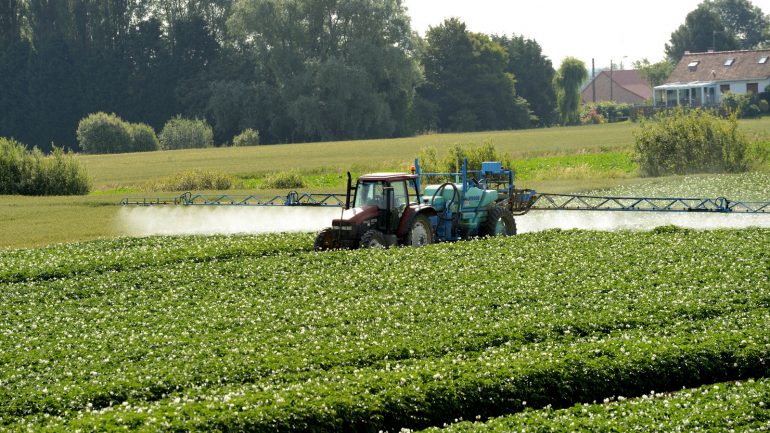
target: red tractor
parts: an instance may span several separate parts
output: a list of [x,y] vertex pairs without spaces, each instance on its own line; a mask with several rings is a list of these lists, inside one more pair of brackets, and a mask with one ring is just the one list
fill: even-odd
[[[332,226],[318,233],[315,243],[315,250],[401,246],[422,246],[436,242],[451,241],[479,236],[514,235],[516,231],[511,198],[513,191],[513,171],[502,168],[499,162],[484,163],[481,171],[469,172],[465,161],[461,173],[433,174],[421,174],[426,177],[450,178],[455,177],[456,183],[448,182],[438,185],[428,185],[421,194],[420,182],[421,176],[418,163],[412,174],[394,173],[378,173],[361,176],[353,187],[349,172],[345,207],[341,217],[332,221]],[[468,179],[468,173],[476,174],[478,178]]]

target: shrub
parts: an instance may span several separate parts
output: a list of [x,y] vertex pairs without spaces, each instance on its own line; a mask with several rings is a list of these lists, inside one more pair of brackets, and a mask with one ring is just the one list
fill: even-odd
[[280,172],[268,175],[261,187],[264,189],[286,189],[301,188],[305,186],[303,179],[298,173],[294,172]]
[[468,159],[468,170],[477,170],[481,168],[481,163],[487,161],[501,161],[505,167],[511,167],[510,155],[498,153],[493,143],[486,141],[479,146],[465,146],[458,144],[451,146],[443,160],[439,160],[436,149],[432,147],[423,148],[418,157],[423,172],[436,172],[440,173],[459,172],[461,169],[463,160]]
[[700,172],[738,172],[746,170],[750,162],[747,153],[749,142],[746,136],[739,132],[735,115],[725,120],[701,109],[685,112],[682,108],[668,112],[660,113],[654,121],[644,122],[639,130],[635,132],[635,159],[640,165],[641,172],[648,176],[656,176],[672,174],[684,174]]
[[767,100],[763,99],[761,99],[758,103],[759,110],[763,113],[768,113],[770,110],[770,104]]
[[99,154],[153,151],[159,149],[159,142],[154,130],[148,125],[141,123],[133,124],[126,122],[116,115],[98,112],[89,115],[80,121],[76,133],[81,150],[85,153]]
[[127,152],[131,150],[132,144],[132,138],[129,124],[124,121],[114,114],[109,114],[102,112],[97,112],[89,115],[80,121],[76,133],[81,152],[95,154],[116,153]]
[[145,189],[151,191],[182,191],[205,190],[225,190],[229,189],[236,183],[234,179],[231,175],[218,171],[197,169],[193,169],[176,174],[145,185]]
[[194,119],[185,119],[177,116],[166,123],[159,136],[160,145],[161,149],[167,150],[176,149],[198,148],[213,147],[213,133],[212,129],[204,120]]
[[583,105],[581,112],[581,123],[586,124],[594,124],[608,122],[614,122],[620,120],[625,120],[636,116],[632,112],[632,106],[629,104],[610,101],[602,101],[604,102],[591,103]]
[[260,144],[259,132],[250,128],[245,130],[240,134],[236,136],[233,140],[233,146],[239,146],[237,147],[246,146],[255,146]]
[[595,107],[590,107],[586,106],[587,108],[582,112],[581,117],[581,124],[587,125],[588,124],[601,124],[606,123],[606,119],[597,111]]
[[131,124],[130,129],[132,140],[132,152],[157,151],[160,147],[159,141],[153,128],[146,124],[142,123],[138,123],[136,124]]
[[39,149],[35,148],[31,151],[27,150],[24,145],[13,140],[0,138],[0,194],[45,195],[86,195],[90,189],[90,182],[82,165],[69,153],[60,148],[54,147],[51,156],[45,156]]
[[752,96],[748,94],[740,94],[728,93],[723,95],[721,103],[722,110],[728,114],[736,113],[739,118],[747,118],[756,117],[761,114],[760,107],[752,102]]

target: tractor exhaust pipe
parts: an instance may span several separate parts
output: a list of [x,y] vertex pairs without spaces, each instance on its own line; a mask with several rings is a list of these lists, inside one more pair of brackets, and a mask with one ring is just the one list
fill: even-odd
[[352,188],[352,180],[351,173],[347,171],[347,188],[346,197],[345,210],[350,209],[351,194]]

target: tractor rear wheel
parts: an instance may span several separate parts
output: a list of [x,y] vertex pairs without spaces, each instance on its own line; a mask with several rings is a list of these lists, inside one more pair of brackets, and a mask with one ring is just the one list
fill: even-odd
[[511,236],[516,234],[516,224],[512,212],[504,207],[494,206],[489,210],[487,219],[480,228],[480,236]]
[[314,244],[314,251],[325,251],[337,248],[334,230],[331,228],[323,228],[317,235]]
[[383,233],[377,230],[369,230],[364,233],[360,241],[359,246],[361,248],[386,248],[387,246]]
[[406,237],[405,245],[418,247],[431,244],[434,240],[434,236],[433,229],[428,219],[423,215],[417,215],[412,222]]

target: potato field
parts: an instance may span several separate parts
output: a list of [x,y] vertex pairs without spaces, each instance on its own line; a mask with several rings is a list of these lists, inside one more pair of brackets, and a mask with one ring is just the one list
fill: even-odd
[[770,229],[698,231],[663,227],[647,232],[547,231],[516,236],[400,249],[314,252],[310,233],[251,236],[125,238],[0,252],[0,431],[393,431],[448,427],[449,431],[709,431],[767,431],[769,425],[770,357]]

